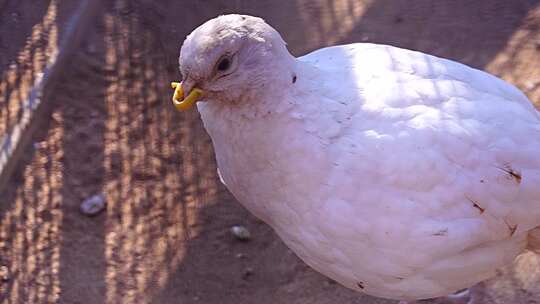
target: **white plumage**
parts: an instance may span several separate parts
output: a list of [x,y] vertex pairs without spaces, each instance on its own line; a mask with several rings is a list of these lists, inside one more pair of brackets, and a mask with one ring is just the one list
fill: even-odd
[[[272,226],[287,245],[311,267],[350,288],[380,297],[408,300],[443,296],[491,277],[496,269],[507,264],[538,240],[536,227],[540,226],[540,116],[525,95],[511,85],[491,75],[455,62],[417,52],[389,46],[363,43],[324,48],[299,58],[291,57],[278,33],[260,19],[248,16],[228,15],[211,20],[196,29],[184,42],[180,59],[186,93],[195,86],[205,91],[205,97],[198,105],[205,127],[212,139],[220,172],[228,188],[245,207]],[[229,72],[216,71],[215,65],[227,55],[231,62]]]

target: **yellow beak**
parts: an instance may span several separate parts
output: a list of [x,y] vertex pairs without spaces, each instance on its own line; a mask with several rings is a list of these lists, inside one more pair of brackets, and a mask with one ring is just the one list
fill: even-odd
[[179,110],[186,110],[192,107],[195,103],[198,100],[203,96],[204,91],[198,88],[193,88],[187,97],[183,100],[180,99],[183,98],[184,94],[182,83],[176,82],[172,82],[171,85],[172,88],[175,89],[174,94],[172,100],[175,107]]

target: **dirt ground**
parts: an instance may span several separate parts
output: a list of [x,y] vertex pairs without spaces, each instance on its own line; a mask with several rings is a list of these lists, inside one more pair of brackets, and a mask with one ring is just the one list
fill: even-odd
[[[219,14],[236,12],[261,16],[281,32],[294,55],[300,55],[323,46],[363,41],[389,44],[418,50],[460,61],[495,74],[520,87],[536,104],[540,106],[540,0],[466,0],[444,1],[418,0],[320,0],[246,1],[242,0],[128,1],[107,1],[50,97],[53,104],[51,117],[40,129],[7,190],[0,195],[0,303],[276,303],[315,304],[336,303],[357,304],[394,303],[349,291],[309,269],[277,237],[269,227],[252,216],[238,204],[217,179],[212,147],[196,112],[177,113],[170,104],[170,80],[178,80],[177,58],[180,45],[186,35],[204,21]],[[75,1],[28,1],[0,0],[0,134],[4,134],[19,117],[17,106],[26,96],[33,80],[40,73],[56,46],[57,37],[62,35],[62,25]],[[484,285],[481,303],[540,303],[540,258],[527,253]],[[95,193],[104,193],[107,203],[106,210],[93,218],[79,213],[80,202]],[[238,224],[244,225],[253,233],[250,242],[239,242],[230,235],[229,227]]]

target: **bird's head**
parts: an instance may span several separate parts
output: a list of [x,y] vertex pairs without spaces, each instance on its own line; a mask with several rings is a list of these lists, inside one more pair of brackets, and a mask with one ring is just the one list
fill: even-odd
[[286,69],[291,69],[290,61],[294,59],[289,53],[283,40],[277,31],[260,18],[242,15],[224,15],[208,21],[197,28],[186,38],[182,46],[179,60],[180,70],[183,77],[182,83],[172,83],[176,89],[173,99],[176,107],[180,109],[190,108],[197,100],[224,102],[234,104],[258,96],[264,90],[272,86],[268,85],[278,73],[287,73]]

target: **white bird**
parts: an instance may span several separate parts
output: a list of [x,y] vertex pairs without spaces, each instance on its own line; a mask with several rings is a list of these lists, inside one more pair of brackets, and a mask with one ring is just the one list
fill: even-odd
[[349,288],[375,296],[406,301],[444,296],[492,277],[497,269],[510,263],[525,250],[540,250],[540,116],[526,96],[513,86],[491,75],[456,62],[409,50],[383,45],[360,43],[324,48],[299,58],[292,57],[278,32],[259,18],[240,15],[225,15],[208,21],[193,31],[183,43],[179,61],[184,83],[177,85],[173,101],[181,109],[196,102],[206,129],[212,140],[220,173],[227,187],[247,209],[270,225],[287,245],[305,262],[316,270]]

